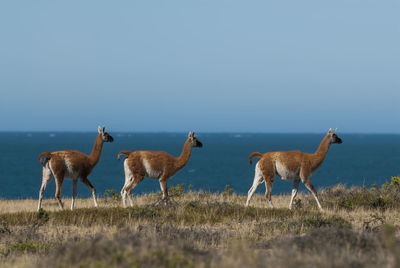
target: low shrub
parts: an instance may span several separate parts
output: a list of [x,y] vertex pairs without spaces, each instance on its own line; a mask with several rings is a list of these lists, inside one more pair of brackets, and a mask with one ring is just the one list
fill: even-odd
[[108,189],[104,192],[104,196],[106,201],[110,200],[117,201],[121,201],[121,195],[118,193],[113,189]]
[[[370,188],[362,187],[353,187],[347,190],[344,185],[340,185],[319,191],[319,197],[323,206],[332,209],[339,209],[352,210],[358,208],[385,210],[387,209],[400,208],[400,177],[392,177],[390,182],[385,183],[380,187],[374,185]],[[303,198],[304,204],[304,208],[308,209],[315,206],[315,199],[310,195],[308,195]]]
[[222,196],[227,197],[232,195],[234,191],[233,188],[232,189],[230,185],[226,185],[223,192],[222,191]]
[[0,254],[4,257],[6,257],[11,254],[19,254],[34,253],[38,253],[47,251],[50,247],[50,245],[43,244],[30,241],[28,242],[19,242],[9,245],[4,248],[0,250]]
[[173,187],[169,187],[168,191],[168,195],[172,197],[183,197],[183,196],[185,192],[185,184],[180,184]]

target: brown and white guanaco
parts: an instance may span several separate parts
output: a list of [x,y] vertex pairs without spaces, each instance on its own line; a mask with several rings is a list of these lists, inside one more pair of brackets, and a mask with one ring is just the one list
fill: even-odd
[[63,210],[63,205],[61,201],[61,197],[62,185],[64,178],[71,178],[73,183],[71,210],[73,209],[77,193],[77,186],[78,178],[91,190],[95,207],[98,206],[96,198],[96,190],[88,179],[89,175],[98,162],[100,158],[103,145],[104,142],[113,142],[113,138],[105,131],[105,126],[102,130],[99,125],[98,130],[98,134],[95,141],[92,152],[89,156],[77,151],[66,150],[53,152],[44,152],[39,155],[39,161],[43,166],[42,184],[40,189],[39,196],[38,210],[41,208],[42,198],[47,185],[51,180],[52,176],[54,176],[56,183],[56,192],[55,196],[58,201],[60,209]]
[[202,147],[202,143],[196,138],[194,133],[190,132],[183,148],[181,155],[177,158],[174,157],[165,152],[139,151],[132,152],[128,151],[120,151],[117,158],[119,160],[122,155],[127,157],[124,161],[125,183],[121,191],[123,206],[126,207],[126,198],[128,197],[131,206],[133,206],[133,202],[130,193],[145,177],[151,178],[159,180],[160,185],[163,195],[163,200],[167,200],[168,196],[167,187],[167,180],[173,176],[187,164],[191,155],[192,148],[197,147]]
[[320,167],[326,156],[331,144],[341,144],[342,140],[335,134],[336,130],[332,131],[330,129],[323,139],[315,153],[313,154],[304,153],[299,151],[285,152],[271,152],[263,154],[256,152],[252,153],[249,157],[249,163],[252,164],[252,159],[256,157],[260,158],[255,167],[255,174],[252,186],[248,192],[248,196],[246,206],[248,206],[251,198],[258,186],[264,182],[266,187],[266,198],[271,208],[273,207],[271,199],[271,191],[275,176],[278,175],[283,180],[294,180],[289,208],[292,209],[293,201],[297,193],[300,180],[304,183],[306,187],[313,195],[317,203],[319,209],[322,210],[320,203],[317,196],[317,192],[311,183],[310,178],[313,173]]

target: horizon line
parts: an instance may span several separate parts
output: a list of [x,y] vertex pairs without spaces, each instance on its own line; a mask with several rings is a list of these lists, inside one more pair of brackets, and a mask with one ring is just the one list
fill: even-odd
[[[262,131],[257,132],[255,131],[194,131],[195,133],[208,134],[322,134],[326,132],[321,132],[313,131],[305,132],[298,132],[276,131],[270,131],[272,132]],[[0,130],[0,134],[9,133],[98,133],[95,131],[79,130],[69,131],[71,130],[66,131],[60,130]],[[115,133],[138,134],[186,134],[190,131],[124,131],[118,130],[116,131],[110,131]],[[353,132],[339,131],[339,133],[348,134],[378,135],[400,135],[400,132]]]

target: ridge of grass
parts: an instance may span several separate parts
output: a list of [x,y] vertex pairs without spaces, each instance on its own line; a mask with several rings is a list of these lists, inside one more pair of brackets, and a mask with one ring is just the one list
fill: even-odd
[[122,208],[120,196],[110,189],[104,199],[99,199],[100,208],[92,208],[92,200],[77,200],[81,207],[74,210],[58,211],[55,200],[45,200],[44,209],[34,212],[36,202],[23,200],[3,201],[3,209],[12,206],[31,209],[25,210],[11,209],[0,212],[0,266],[9,267],[219,267],[353,267],[400,267],[400,205],[395,203],[400,195],[400,188],[396,178],[380,187],[346,189],[342,184],[319,192],[325,212],[317,211],[313,196],[299,194],[293,210],[286,209],[291,196],[273,196],[275,208],[269,209],[262,195],[255,195],[249,208],[244,206],[246,197],[235,194],[232,188],[226,186],[223,192],[215,194],[204,192],[185,191],[183,184],[171,189],[171,199],[168,204],[156,203],[160,195],[154,194],[134,197],[134,207]]
[[21,212],[0,214],[0,221],[12,225],[30,225],[34,224],[56,226],[91,226],[95,225],[116,226],[129,224],[138,220],[160,222],[172,224],[194,225],[209,224],[213,225],[217,224],[233,222],[258,221],[284,222],[313,227],[318,227],[332,225],[349,226],[350,224],[340,217],[327,215],[321,213],[316,211],[300,210],[291,210],[279,208],[275,209],[251,207],[245,207],[237,204],[233,204],[225,202],[208,202],[204,203],[189,201],[188,202],[178,203],[171,206],[137,206],[126,208],[117,207],[97,208],[82,208],[73,210],[57,211]]

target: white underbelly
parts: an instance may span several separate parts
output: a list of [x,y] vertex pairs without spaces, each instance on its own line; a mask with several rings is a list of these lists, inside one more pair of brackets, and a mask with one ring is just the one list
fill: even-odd
[[275,166],[275,170],[278,176],[283,180],[293,180],[299,178],[299,170],[297,170],[294,172],[287,169],[285,165],[279,162],[276,162]]
[[75,179],[79,178],[79,175],[77,173],[69,172],[65,172],[64,177],[64,178]]
[[79,172],[78,170],[74,170],[71,162],[67,159],[65,161],[65,168],[64,177],[66,178],[77,179],[79,176]]
[[157,179],[160,177],[161,173],[161,172],[154,170],[151,166],[149,162],[145,159],[143,159],[143,164],[145,171],[146,174],[145,177]]

